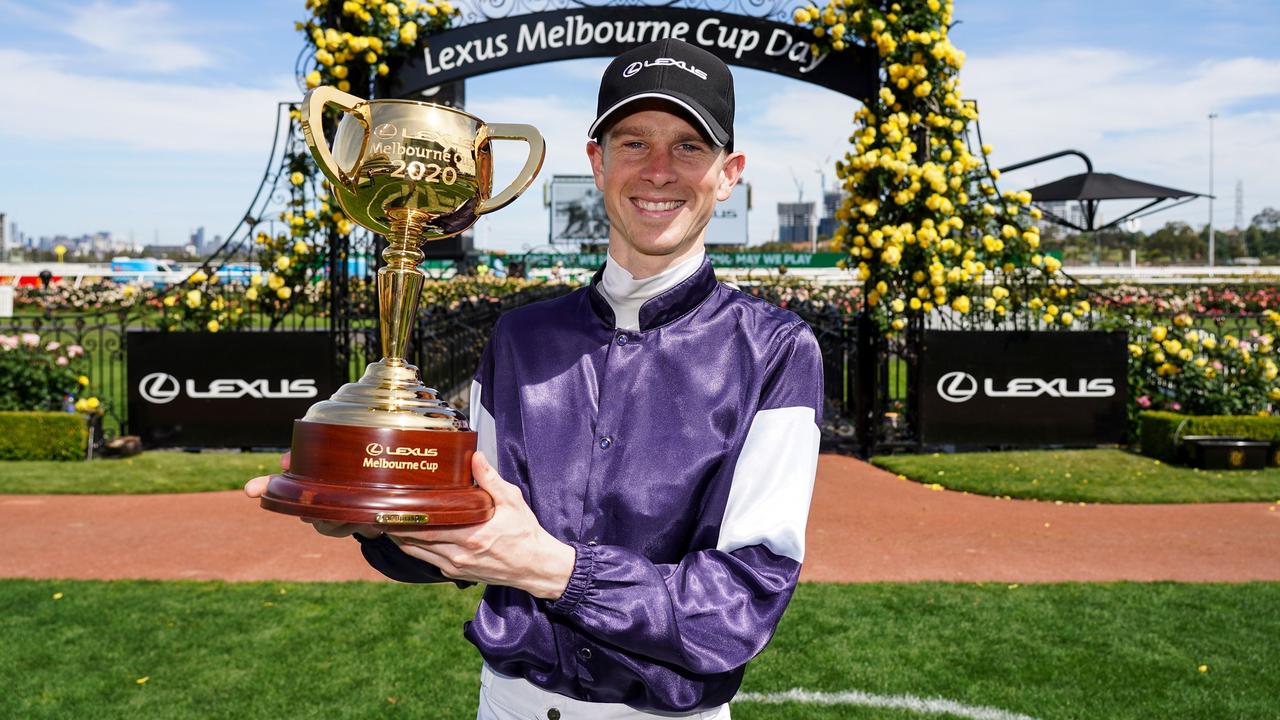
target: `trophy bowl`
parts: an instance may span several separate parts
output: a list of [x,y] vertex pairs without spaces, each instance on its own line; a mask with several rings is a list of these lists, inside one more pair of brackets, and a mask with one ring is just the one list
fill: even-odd
[[[420,244],[462,233],[485,214],[506,206],[527,189],[540,168],[546,151],[542,137],[534,127],[521,124],[488,124],[472,115],[449,107],[407,100],[364,100],[324,85],[309,92],[300,111],[305,140],[343,212],[354,222],[388,239],[377,281],[383,359],[368,365],[361,379],[341,387],[330,399],[313,405],[294,425],[290,469],[272,477],[260,501],[262,508],[285,514],[404,530],[482,522],[493,516],[493,500],[474,483],[469,470],[477,440],[464,415],[439,397],[439,392],[423,384],[416,367],[404,360],[425,276],[416,266],[424,258]],[[513,182],[493,196],[492,140],[521,140],[529,145],[529,156]],[[342,111],[331,148],[326,141],[321,122],[327,105]]]

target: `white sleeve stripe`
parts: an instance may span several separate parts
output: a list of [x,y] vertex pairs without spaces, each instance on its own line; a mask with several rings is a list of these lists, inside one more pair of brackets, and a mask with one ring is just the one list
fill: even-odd
[[497,453],[496,424],[494,418],[482,405],[482,387],[480,383],[473,380],[470,393],[470,403],[469,412],[471,429],[477,433],[477,449],[482,452],[493,467],[497,468],[499,461]]
[[774,553],[802,563],[805,549],[805,531],[816,472],[820,435],[813,408],[800,406],[759,411],[753,419],[736,465],[716,548],[726,552],[761,543]]

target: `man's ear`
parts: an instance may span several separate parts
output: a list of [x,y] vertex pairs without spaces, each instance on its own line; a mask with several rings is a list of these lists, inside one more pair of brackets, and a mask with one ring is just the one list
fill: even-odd
[[599,143],[594,140],[589,140],[586,147],[587,154],[590,162],[595,180],[595,184],[598,190],[604,191],[604,149]]
[[718,201],[726,201],[730,196],[733,189],[741,178],[745,167],[745,154],[741,152],[735,152],[730,154],[725,158],[721,173],[721,177],[716,196]]

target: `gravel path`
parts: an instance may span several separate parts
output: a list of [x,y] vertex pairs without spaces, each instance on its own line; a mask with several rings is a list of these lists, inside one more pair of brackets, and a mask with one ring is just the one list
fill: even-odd
[[[996,499],[929,489],[846,457],[825,454],[821,459],[808,534],[803,580],[848,582],[928,580],[1022,582],[1135,580],[1222,581],[1280,580],[1280,508],[1264,503],[1185,505],[1080,505]],[[237,491],[174,495],[118,496],[0,495],[0,577],[108,579],[126,578],[325,581],[380,579],[362,560],[354,541],[321,537],[296,519],[263,511]]]

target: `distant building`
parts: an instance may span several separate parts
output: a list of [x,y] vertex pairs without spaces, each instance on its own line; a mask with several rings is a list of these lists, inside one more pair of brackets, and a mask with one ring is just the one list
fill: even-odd
[[818,221],[817,236],[829,238],[833,236],[838,225],[835,215],[843,199],[843,193],[837,191],[823,193],[823,212]]
[[200,253],[203,252],[205,244],[205,228],[201,225],[190,235],[190,243],[195,249],[196,253]]
[[8,249],[8,245],[6,233],[6,213],[0,213],[0,259],[3,259]]
[[790,243],[809,242],[811,238],[811,231],[814,220],[814,202],[798,202],[796,203],[778,203],[777,207],[779,227],[778,241]]

